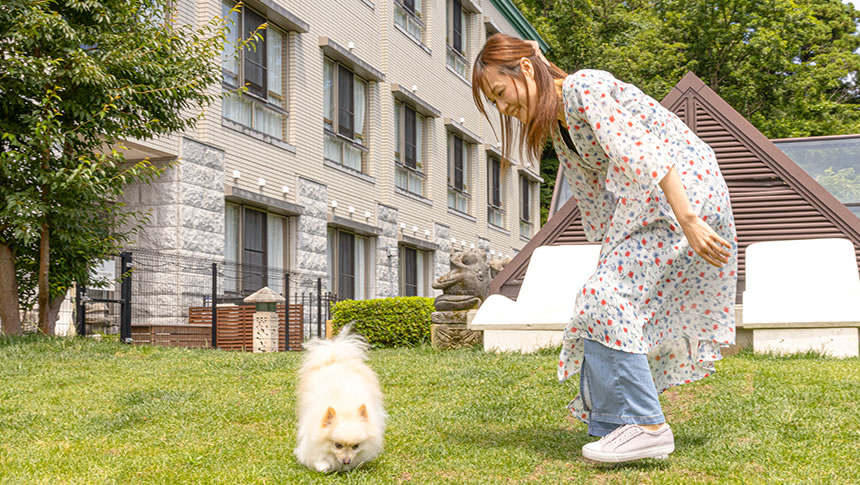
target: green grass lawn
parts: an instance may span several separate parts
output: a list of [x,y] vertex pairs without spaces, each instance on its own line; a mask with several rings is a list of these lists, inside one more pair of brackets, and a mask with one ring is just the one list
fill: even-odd
[[576,391],[576,378],[560,386],[555,379],[556,352],[496,355],[470,350],[442,352],[427,348],[372,351],[371,363],[381,380],[389,414],[385,453],[375,462],[346,475],[324,475],[299,466],[292,455],[295,438],[295,375],[301,353],[260,354],[131,346],[79,339],[28,338],[0,340],[0,483],[427,483],[732,483],[856,483],[860,473],[860,359],[838,360],[809,356],[778,358],[743,353],[720,362],[716,376],[667,391],[660,397],[676,438],[676,450],[668,460],[609,466],[591,464],[581,457],[581,446],[589,441],[584,425],[568,417],[565,407]]

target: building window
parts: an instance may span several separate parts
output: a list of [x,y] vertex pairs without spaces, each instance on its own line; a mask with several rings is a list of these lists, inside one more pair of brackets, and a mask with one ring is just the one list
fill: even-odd
[[366,116],[367,82],[355,74],[346,66],[326,58],[324,69],[324,122],[325,140],[324,155],[326,159],[357,171],[366,172],[367,132]]
[[396,100],[395,105],[395,137],[394,142],[395,150],[394,154],[396,169],[396,186],[401,189],[419,195],[423,195],[425,176],[423,148],[424,144],[424,117],[416,112],[412,107]]
[[447,50],[446,61],[448,66],[455,72],[464,78],[467,78],[467,71],[468,63],[466,59],[466,37],[467,13],[464,9],[460,0],[446,0],[447,8]]
[[422,8],[426,0],[394,0],[394,16],[395,24],[401,27],[412,37],[423,44],[423,36],[425,29],[423,12]]
[[[242,87],[247,88],[244,93],[233,93],[222,100],[222,117],[281,140],[287,140],[288,113],[287,96],[287,47],[288,37],[285,31],[278,28],[261,15],[246,6],[234,11],[235,4],[232,0],[222,0],[222,14],[229,19],[227,39],[223,48],[222,67],[222,83],[224,91],[235,91]],[[237,53],[236,49],[242,40],[252,35],[256,31],[261,38]],[[264,29],[257,30],[262,24],[268,24]]]
[[284,275],[287,269],[289,218],[248,207],[227,203],[225,209],[225,267],[224,286],[225,292],[248,295],[266,286],[279,293],[284,290]]
[[401,285],[400,292],[402,296],[429,296],[428,290],[429,286],[428,281],[430,263],[432,259],[431,253],[413,248],[408,246],[400,246],[400,277]]
[[503,177],[502,174],[501,163],[499,159],[495,157],[488,157],[488,223],[497,227],[504,228],[504,222]]
[[329,289],[341,299],[363,299],[367,297],[370,242],[369,238],[337,229],[329,228],[328,233],[328,244],[327,248],[328,256]]
[[469,214],[470,184],[470,169],[469,156],[470,152],[469,145],[458,136],[452,133],[448,133],[448,207],[462,213]]
[[520,176],[520,236],[531,239],[533,228],[531,209],[532,184],[525,176]]

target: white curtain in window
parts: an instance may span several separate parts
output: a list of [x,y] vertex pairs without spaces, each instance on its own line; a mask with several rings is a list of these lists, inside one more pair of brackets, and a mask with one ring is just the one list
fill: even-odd
[[246,126],[251,126],[251,114],[252,104],[250,101],[239,94],[232,94],[222,100],[222,116],[227,119],[231,120]]
[[365,129],[365,117],[366,95],[366,83],[356,76],[353,84],[354,96],[354,130],[357,140],[360,136],[361,144],[367,145]]
[[281,292],[283,288],[283,271],[285,268],[285,262],[284,258],[285,250],[285,240],[284,235],[285,229],[284,218],[270,214],[267,216],[267,240],[268,258],[267,265],[271,269],[268,273],[268,287],[277,292]]
[[265,133],[277,139],[282,139],[284,134],[283,125],[284,115],[278,113],[259,104],[254,104],[255,110],[255,124],[254,128],[258,131]]
[[222,63],[223,81],[233,86],[238,86],[239,60],[236,54],[237,47],[236,42],[241,31],[241,27],[239,19],[239,12],[230,12],[235,5],[233,1],[222,0],[222,15],[228,19],[226,27],[227,29],[226,39],[222,48]]
[[416,251],[416,266],[417,296],[425,296],[427,295],[426,291],[425,268],[426,261],[425,257],[426,253],[422,251]]
[[267,31],[267,37],[266,41],[268,44],[267,50],[268,76],[269,101],[278,105],[284,108],[283,99],[284,92],[283,85],[283,59],[284,37],[282,32],[275,28],[270,27]]
[[419,176],[409,172],[409,183],[408,190],[411,192],[419,195],[423,195],[423,179]]
[[334,85],[336,65],[333,62],[326,59],[324,69],[324,112],[325,124],[328,128],[333,130],[334,110]]
[[227,264],[225,267],[224,291],[237,291],[236,265],[239,261],[239,253],[240,207],[228,203],[225,208],[225,261]]
[[408,190],[408,180],[407,173],[406,169],[398,166],[396,169],[396,187],[406,190]]
[[362,152],[357,148],[347,143],[343,143],[344,154],[343,165],[358,171],[362,171]]
[[355,290],[354,294],[356,300],[365,299],[365,289],[367,285],[366,278],[366,248],[367,238],[355,236]]
[[332,137],[325,135],[324,158],[341,164],[341,143]]

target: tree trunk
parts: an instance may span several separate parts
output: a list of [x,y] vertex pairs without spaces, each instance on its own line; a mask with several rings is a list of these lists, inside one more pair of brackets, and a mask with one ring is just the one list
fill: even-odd
[[19,310],[18,288],[15,270],[15,256],[11,248],[4,244],[0,244],[0,318],[2,334],[9,335],[22,335],[22,329]]
[[39,321],[39,329],[46,335],[54,335],[54,322],[49,320],[50,300],[49,269],[50,260],[49,229],[48,222],[44,221],[42,225],[40,246],[38,282],[39,291],[38,298],[39,311],[38,315]]
[[52,299],[50,299],[48,307],[48,313],[47,317],[52,334],[55,333],[56,323],[58,319],[58,315],[67,293],[67,291],[56,296]]

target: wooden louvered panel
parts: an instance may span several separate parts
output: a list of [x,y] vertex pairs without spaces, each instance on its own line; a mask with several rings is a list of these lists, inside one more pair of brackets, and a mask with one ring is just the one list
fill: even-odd
[[[217,343],[219,348],[223,350],[253,350],[253,316],[255,312],[255,305],[239,305],[235,306],[217,306]],[[286,321],[285,306],[279,303],[276,307],[276,312],[279,318],[279,347],[281,351],[302,349],[303,335],[302,323],[304,305],[296,304],[291,304],[289,322]],[[194,325],[211,325],[211,307],[190,307],[189,312],[189,322]],[[289,346],[287,346],[287,335],[289,335]]]
[[[279,348],[281,351],[290,350],[302,350],[303,336],[303,324],[304,306],[299,304],[291,304],[289,307],[289,320],[286,319],[285,305],[277,305],[277,311],[280,323],[279,328]],[[289,335],[289,342],[286,340]]]
[[745,147],[741,147],[723,148],[715,151],[717,155],[718,160],[722,161],[735,160],[744,160],[755,161],[757,160],[753,154]]
[[245,350],[249,351],[253,349],[253,306],[243,305],[238,306],[217,307],[218,315],[216,328],[217,342],[218,348],[225,350]]
[[573,244],[578,243],[582,244],[585,243],[589,243],[585,235],[581,219],[577,219],[575,223],[571,224],[559,235],[553,245]]
[[724,164],[721,168],[722,173],[734,173],[739,170],[764,169],[768,168],[762,163],[753,159],[748,160],[738,160],[730,164]]
[[700,136],[699,137],[713,148],[715,144],[722,146],[729,146],[731,147],[740,145],[734,137],[728,134],[712,134],[708,136],[707,135],[707,139]]
[[802,200],[802,197],[796,192],[792,190],[759,190],[761,191],[730,189],[732,201],[753,201],[776,200],[780,200],[793,199]]
[[764,215],[767,211],[762,209],[769,208],[779,208],[785,211],[802,211],[810,208],[809,204],[801,202],[794,204],[786,204],[779,201],[775,202],[765,201],[764,201],[753,204],[745,204],[741,202],[737,204],[732,203],[732,208],[733,212],[736,217],[740,214],[754,213],[758,215]]
[[179,324],[175,325],[132,325],[131,334],[133,344],[144,345],[153,345],[192,348],[203,348],[210,347],[211,331],[208,326]]
[[744,227],[771,224],[775,222],[782,224],[786,222],[797,224],[806,224],[810,223],[821,224],[831,224],[819,214],[810,213],[810,215],[802,217],[792,216],[785,216],[781,214],[777,214],[772,217],[760,217],[752,216],[740,218],[736,216],[735,221],[736,225],[739,230]]
[[785,231],[781,231],[770,234],[745,235],[743,240],[747,245],[755,242],[788,240],[809,239],[834,238],[840,238],[844,237],[841,231],[836,231],[811,234],[807,232],[801,232],[789,235]]
[[752,179],[767,179],[777,177],[765,167],[755,169],[749,169],[733,170],[731,169],[723,170],[723,177],[727,182],[735,180]]

